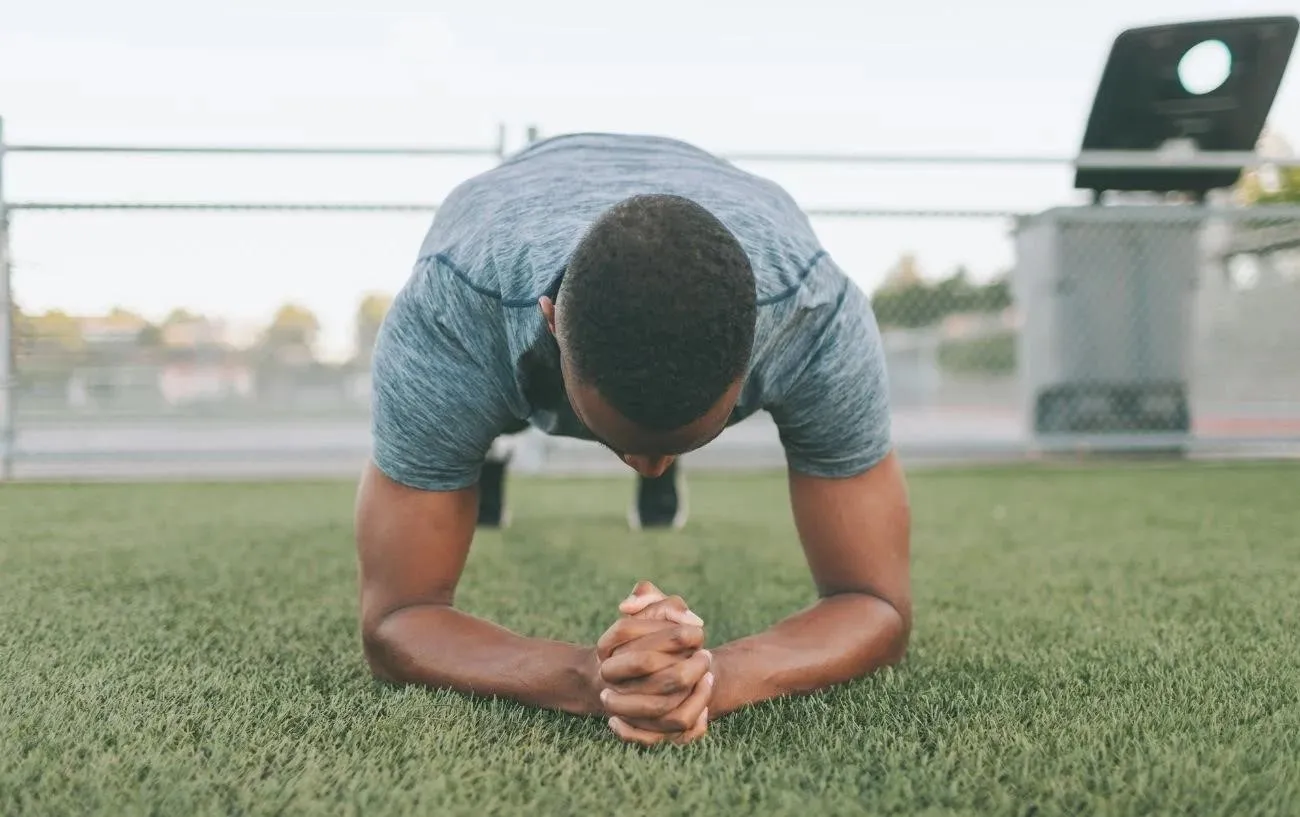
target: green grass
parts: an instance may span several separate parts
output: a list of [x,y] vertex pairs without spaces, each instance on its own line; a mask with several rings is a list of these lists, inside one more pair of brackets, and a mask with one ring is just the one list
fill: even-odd
[[[618,744],[600,722],[370,681],[358,654],[349,484],[0,486],[0,814],[655,814],[1296,814],[1300,803],[1300,467],[1164,467],[992,470],[914,474],[916,630],[908,658],[900,667],[822,695],[761,705],[716,724],[703,744],[645,751]],[[812,599],[780,477],[695,478],[692,526],[684,536],[629,534],[621,522],[629,481],[516,482],[516,528],[479,537],[458,601],[524,633],[591,642],[613,618],[616,602],[643,576],[684,595],[709,624],[714,643],[759,629]]]

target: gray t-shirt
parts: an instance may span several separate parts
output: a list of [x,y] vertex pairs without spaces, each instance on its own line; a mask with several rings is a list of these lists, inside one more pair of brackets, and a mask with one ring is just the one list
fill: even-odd
[[736,235],[752,260],[759,306],[754,352],[740,399],[729,425],[765,409],[776,422],[790,468],[813,476],[840,477],[858,474],[880,461],[891,449],[887,386],[879,331],[867,297],[832,261],[794,200],[775,183],[749,173],[683,142],[657,137],[575,133],[537,143],[455,188],[436,214],[412,272],[387,314],[374,350],[372,415],[373,455],[377,467],[397,482],[425,490],[455,490],[474,485],[489,447],[498,436],[534,426],[547,434],[592,439],[570,409],[560,376],[558,350],[537,303],[541,295],[555,296],[568,258],[593,221],[608,208],[633,194],[666,193],[686,197],[706,207]]

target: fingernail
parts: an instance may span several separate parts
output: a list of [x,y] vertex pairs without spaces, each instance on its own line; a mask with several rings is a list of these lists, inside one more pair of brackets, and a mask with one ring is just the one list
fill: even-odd
[[607,689],[603,689],[600,693],[599,696],[602,703],[607,703],[609,698],[611,695],[611,690]]
[[706,658],[711,664],[713,657],[712,653],[708,649],[699,650]]
[[703,626],[704,622],[698,615],[688,610],[684,615],[685,622],[696,626]]
[[714,683],[715,679],[713,673],[709,672],[704,677],[706,684],[711,687]]

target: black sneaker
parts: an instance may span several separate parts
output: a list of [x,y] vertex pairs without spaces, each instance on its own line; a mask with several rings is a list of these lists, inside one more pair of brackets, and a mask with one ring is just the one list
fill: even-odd
[[671,528],[677,531],[684,526],[687,519],[687,504],[684,478],[679,463],[675,461],[664,474],[656,478],[638,477],[636,498],[628,514],[629,527],[634,530]]
[[509,512],[505,502],[505,478],[507,466],[506,462],[487,461],[483,464],[479,484],[478,526],[488,528],[506,528],[509,523]]

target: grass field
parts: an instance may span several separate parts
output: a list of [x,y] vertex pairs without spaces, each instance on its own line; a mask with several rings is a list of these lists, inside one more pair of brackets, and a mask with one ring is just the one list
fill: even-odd
[[[913,475],[916,628],[909,657],[900,667],[822,695],[765,704],[717,723],[701,745],[646,751],[617,744],[602,723],[371,681],[361,664],[356,635],[350,484],[0,486],[0,815],[114,814],[848,814],[1300,814],[1300,467],[1182,466],[936,472]],[[515,528],[479,537],[458,600],[463,606],[527,633],[590,642],[614,619],[616,602],[643,576],[687,597],[717,642],[757,630],[812,599],[779,476],[695,478],[692,527],[682,535],[629,534],[622,523],[629,481],[515,482]]]

